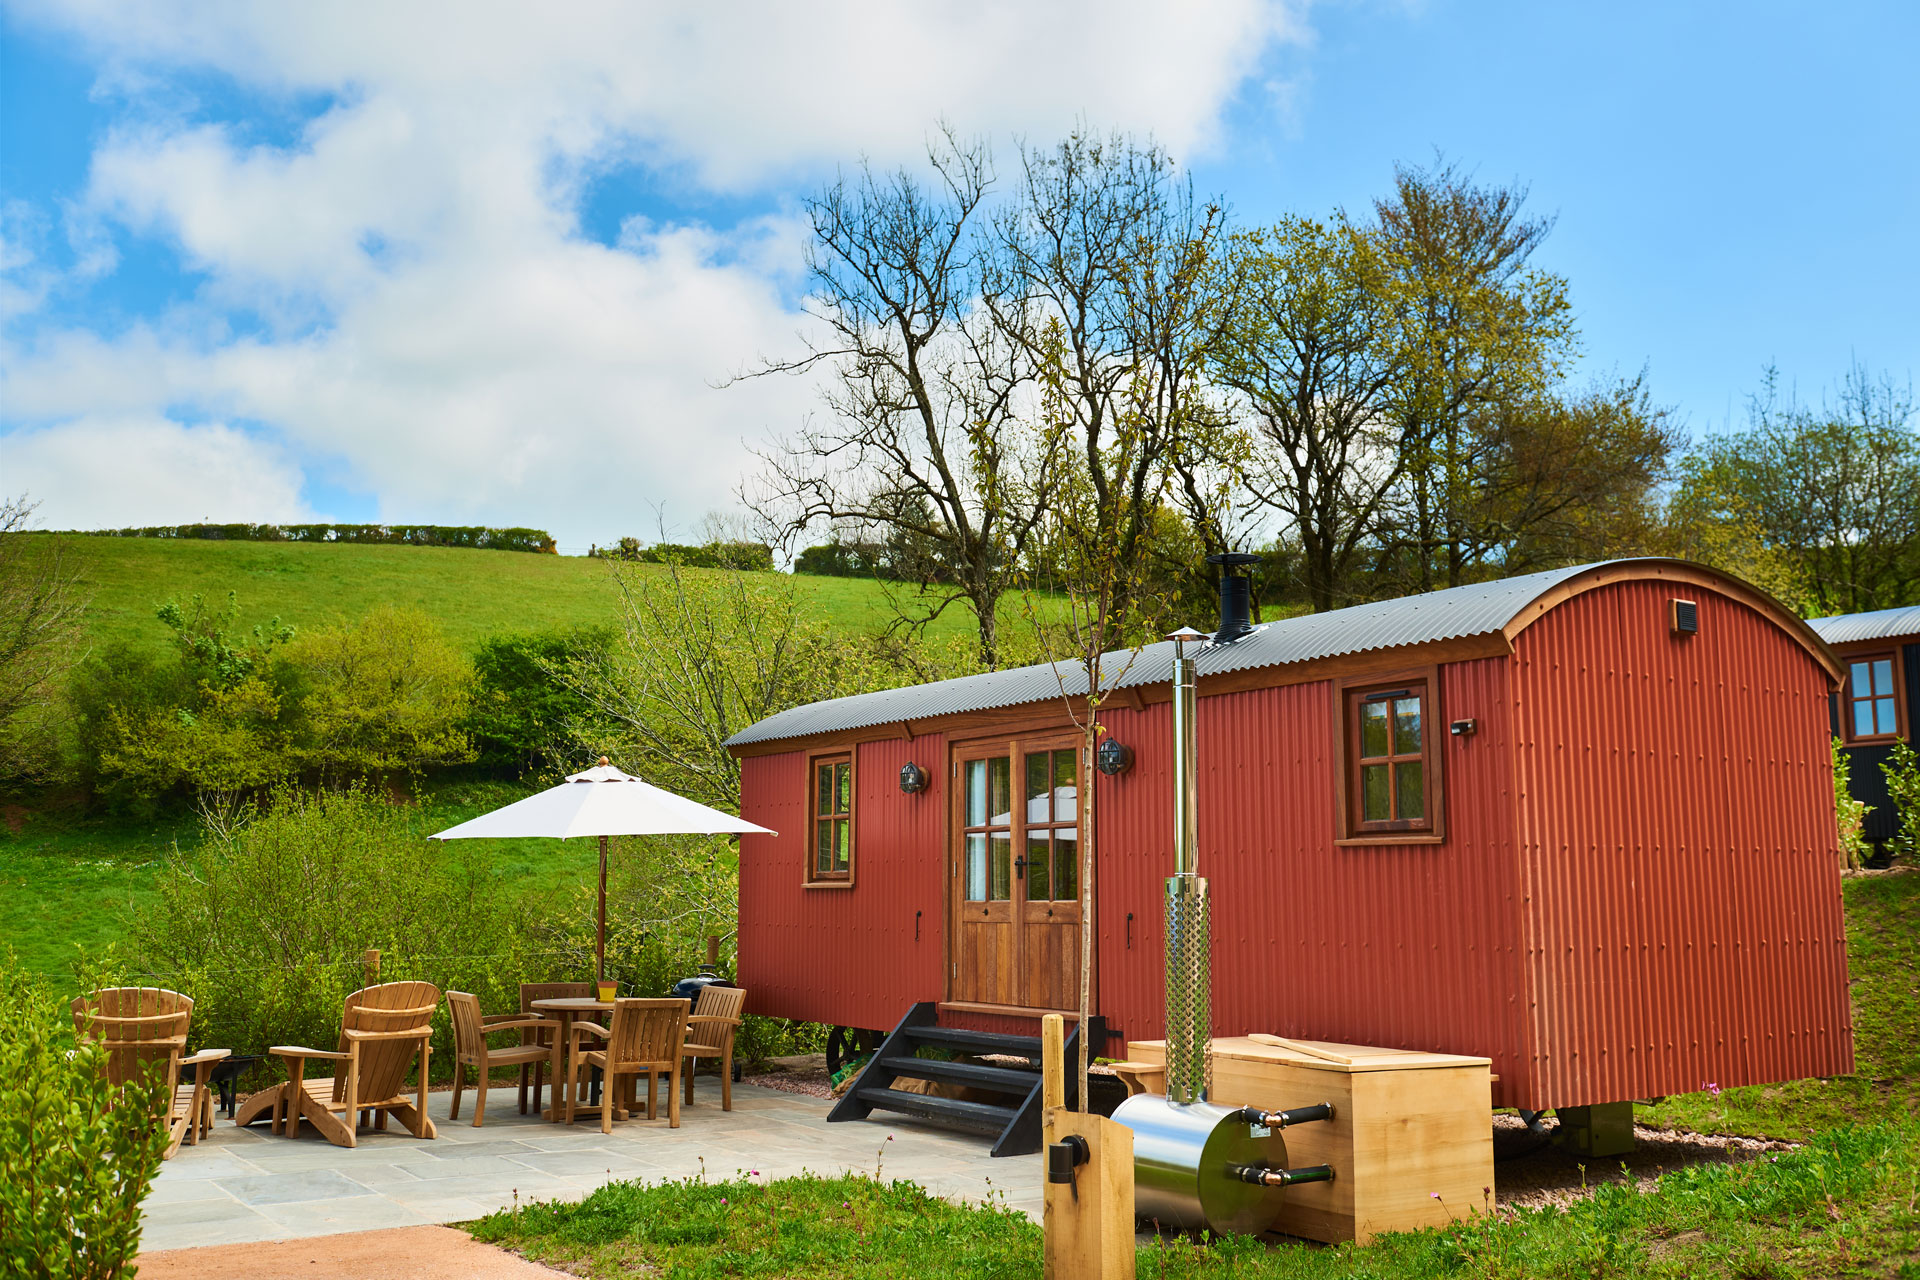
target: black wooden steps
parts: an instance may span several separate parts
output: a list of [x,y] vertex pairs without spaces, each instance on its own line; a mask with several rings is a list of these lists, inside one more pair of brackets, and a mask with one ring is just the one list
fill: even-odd
[[1041,1053],[1041,1039],[1037,1036],[1026,1036],[976,1031],[932,1025],[905,1028],[907,1036],[917,1043],[977,1054],[990,1054],[1027,1057],[1037,1061]]
[[1038,1066],[1031,1069],[967,1062],[915,1058],[899,1073],[1022,1096],[1030,1092],[1038,1078]]
[[944,1120],[959,1126],[990,1135],[998,1135],[1004,1128],[1011,1110],[1007,1107],[906,1092],[884,1087],[864,1087],[856,1090],[861,1100],[871,1107]]
[[[938,1025],[938,1008],[932,1001],[914,1005],[865,1066],[854,1086],[837,1102],[828,1117],[830,1123],[864,1119],[877,1109],[946,1123],[954,1127],[996,1137],[991,1154],[1001,1156],[1034,1154],[1041,1146],[1041,1076],[1037,1065],[1042,1046],[1039,1037],[976,1031]],[[913,1079],[968,1086],[993,1093],[1005,1101],[1000,1103],[948,1098],[893,1088],[896,1080]],[[919,1057],[916,1051],[925,1046],[959,1055],[1026,1058],[1031,1066]],[[1089,1018],[1090,1050],[1097,1054],[1104,1048],[1104,1019]],[[1077,1054],[1079,1030],[1076,1026],[1064,1042],[1069,1062]],[[1077,1077],[1069,1071],[1066,1083],[1070,1105],[1077,1097]]]

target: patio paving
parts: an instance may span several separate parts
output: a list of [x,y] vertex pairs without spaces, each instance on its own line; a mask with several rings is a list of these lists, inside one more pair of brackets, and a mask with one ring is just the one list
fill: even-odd
[[1042,1200],[1040,1157],[993,1160],[986,1140],[896,1118],[827,1125],[827,1101],[745,1084],[734,1087],[734,1111],[720,1110],[717,1081],[703,1077],[697,1103],[683,1109],[682,1128],[669,1130],[666,1119],[617,1122],[606,1136],[591,1117],[569,1127],[518,1114],[513,1087],[492,1089],[484,1128],[472,1128],[470,1106],[459,1121],[446,1120],[451,1093],[432,1094],[430,1108],[440,1137],[422,1142],[397,1129],[362,1132],[356,1149],[334,1148],[307,1126],[295,1141],[272,1135],[264,1124],[242,1131],[220,1116],[212,1133],[164,1164],[145,1206],[142,1246],[147,1250],[292,1239],[329,1234],[463,1221],[534,1199],[578,1199],[610,1180],[658,1181],[701,1175],[721,1180],[756,1172],[761,1178],[854,1172],[909,1179],[948,1199],[1004,1202],[1039,1219]]

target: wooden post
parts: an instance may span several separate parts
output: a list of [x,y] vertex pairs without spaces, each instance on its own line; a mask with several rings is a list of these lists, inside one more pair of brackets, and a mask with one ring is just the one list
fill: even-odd
[[378,984],[380,976],[381,962],[381,951],[377,949],[367,949],[363,955],[363,986],[372,986]]
[[[602,834],[599,838],[599,873],[596,938],[596,983],[605,981],[605,948],[608,838]],[[603,756],[601,764],[607,763]]]
[[1135,1280],[1133,1132],[1108,1118],[1066,1108],[1062,1016],[1048,1014],[1042,1019],[1043,1179],[1048,1147],[1076,1136],[1086,1144],[1088,1160],[1074,1169],[1071,1183],[1044,1182],[1045,1273],[1047,1280]]
[[1047,1014],[1042,1019],[1043,1111],[1063,1107],[1065,1103],[1064,1090],[1064,1018],[1058,1014]]

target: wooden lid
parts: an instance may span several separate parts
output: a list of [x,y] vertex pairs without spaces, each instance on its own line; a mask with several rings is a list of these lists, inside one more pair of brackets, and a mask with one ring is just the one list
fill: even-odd
[[[1247,1037],[1221,1037],[1213,1040],[1213,1056],[1220,1059],[1282,1063],[1291,1067],[1343,1073],[1491,1066],[1490,1058],[1454,1055],[1332,1042],[1298,1040],[1299,1044],[1350,1060],[1343,1063],[1280,1047],[1259,1043]],[[1136,1056],[1142,1049],[1164,1058],[1165,1041],[1129,1043],[1129,1056]]]

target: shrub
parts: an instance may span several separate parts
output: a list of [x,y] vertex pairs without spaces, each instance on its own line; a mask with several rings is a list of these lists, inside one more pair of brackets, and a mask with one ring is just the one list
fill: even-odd
[[319,524],[203,524],[90,531],[95,536],[209,540],[339,542],[498,549],[552,554],[558,551],[554,539],[546,531],[522,527],[504,528],[421,525]]
[[589,627],[491,638],[483,642],[474,658],[475,684],[471,707],[464,726],[475,747],[477,765],[491,773],[518,778],[565,754],[574,742],[568,725],[590,713],[591,707],[559,674],[578,656],[604,652],[614,639],[610,628]]
[[1894,855],[1910,861],[1920,857],[1920,758],[1910,744],[1903,742],[1895,744],[1888,760],[1880,766],[1886,781],[1890,802],[1897,812],[1899,825],[1890,847]]
[[[363,952],[382,951],[379,980],[420,979],[477,994],[488,1009],[517,1009],[519,982],[567,975],[562,956],[534,954],[519,903],[503,899],[473,844],[429,842],[413,825],[414,812],[363,789],[312,793],[284,788],[246,809],[232,825],[210,818],[205,843],[190,855],[176,850],[157,880],[158,900],[132,921],[131,952],[108,961],[111,975],[174,987],[195,998],[195,1040],[252,1053],[274,1043],[298,1043],[325,1049],[336,1044],[344,996],[364,985]],[[450,1065],[451,1032],[442,1010],[433,1044],[442,1075]]]
[[418,772],[425,767],[462,763],[472,758],[472,748],[460,725],[468,711],[472,678],[471,665],[422,611],[382,604],[355,623],[315,628],[299,637],[287,652],[283,682],[293,692],[293,729],[298,759],[322,779],[371,778]]
[[1850,789],[1850,758],[1840,738],[1831,739],[1830,754],[1839,850],[1847,867],[1856,869],[1863,865],[1869,852],[1863,832],[1865,818],[1871,806],[1854,798]]
[[0,1261],[7,1276],[103,1278],[121,1275],[139,1249],[140,1205],[157,1173],[166,1144],[165,1130],[153,1118],[166,1103],[164,1079],[149,1078],[120,1091],[107,1084],[105,1053],[94,1043],[72,1046],[71,1022],[57,1000],[29,981],[8,952],[0,956]]

